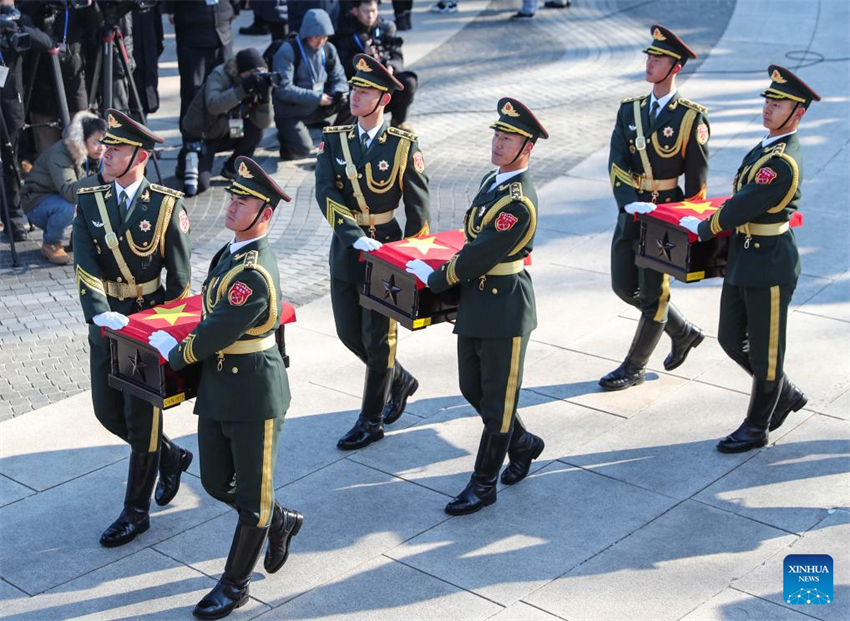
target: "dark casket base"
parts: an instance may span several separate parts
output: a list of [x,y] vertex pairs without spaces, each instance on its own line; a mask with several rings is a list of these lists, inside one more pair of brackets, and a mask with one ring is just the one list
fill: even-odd
[[457,317],[458,306],[455,294],[436,294],[427,288],[417,289],[417,281],[415,276],[379,258],[366,254],[366,283],[360,297],[361,306],[375,311],[396,321],[407,329],[418,330],[434,324],[453,321]]
[[[196,396],[201,377],[201,364],[195,364],[176,372],[167,364],[160,364],[160,354],[155,348],[129,337],[106,328],[105,335],[109,340],[111,364],[108,380],[109,386],[146,401],[163,410],[168,409]],[[286,354],[284,335],[285,326],[281,325],[275,333],[276,340],[286,367],[289,368],[289,358]]]
[[683,283],[696,282],[707,278],[722,277],[725,273],[728,243],[728,237],[716,237],[704,242],[690,242],[686,230],[652,217],[640,214],[638,218],[641,231],[635,261],[636,266],[649,268],[672,276]]

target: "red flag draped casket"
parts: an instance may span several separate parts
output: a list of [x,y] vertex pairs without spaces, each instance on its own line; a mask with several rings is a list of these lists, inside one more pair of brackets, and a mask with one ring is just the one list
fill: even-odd
[[[636,265],[671,275],[681,282],[694,282],[707,278],[722,277],[725,272],[729,231],[725,231],[718,236],[703,242],[699,242],[696,235],[679,226],[680,218],[691,215],[702,220],[710,219],[730,196],[698,200],[659,204],[651,214],[637,214],[636,219],[640,224],[640,236],[635,261]],[[802,213],[795,212],[790,223],[792,227],[802,225]]]
[[[108,381],[110,386],[147,401],[162,409],[168,409],[196,396],[200,378],[201,364],[194,364],[178,372],[173,371],[156,349],[149,345],[148,338],[154,331],[161,330],[167,332],[179,342],[183,340],[201,321],[202,307],[201,295],[197,295],[151,308],[129,316],[130,323],[120,331],[104,329],[102,334],[109,339],[111,366]],[[295,321],[295,309],[284,301],[281,313],[281,324],[275,336],[286,366],[290,365],[285,352],[284,325]]]

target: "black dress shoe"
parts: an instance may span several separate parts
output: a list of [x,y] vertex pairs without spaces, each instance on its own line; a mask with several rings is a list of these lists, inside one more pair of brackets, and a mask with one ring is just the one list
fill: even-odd
[[275,503],[273,518],[269,530],[267,547],[264,560],[264,568],[269,573],[276,573],[285,563],[288,558],[291,538],[298,534],[303,523],[303,515],[299,512],[286,509]]
[[128,479],[123,510],[117,520],[105,530],[100,539],[100,543],[105,547],[117,547],[130,542],[150,528],[149,513],[151,497],[156,480],[157,470],[159,462],[159,451],[142,453],[132,450],[129,461]]
[[740,453],[766,446],[769,438],[768,429],[770,420],[778,402],[783,386],[783,379],[769,381],[754,377],[751,390],[751,396],[746,419],[737,430],[719,442],[716,449],[723,453]]
[[626,389],[630,387],[642,384],[645,380],[646,371],[645,367],[633,367],[625,362],[616,369],[599,380],[598,384],[606,391],[617,391]]
[[528,475],[532,461],[539,457],[545,447],[544,441],[539,437],[523,429],[517,440],[512,439],[508,453],[510,461],[508,465],[501,474],[501,480],[503,484],[510,485],[517,483]]
[[703,333],[699,328],[687,321],[674,305],[669,305],[668,310],[668,320],[665,326],[665,331],[670,337],[672,342],[670,354],[664,360],[664,369],[671,372],[683,364],[691,350],[699,346],[705,338]]
[[372,443],[381,440],[384,436],[383,425],[380,420],[374,421],[359,418],[354,426],[337,442],[337,448],[341,450],[353,450],[365,447]]
[[444,510],[447,514],[455,516],[466,515],[476,512],[495,503],[497,499],[497,479],[512,437],[512,433],[493,433],[484,428],[480,442],[473,475],[466,487],[460,494],[447,504]]
[[798,411],[804,407],[808,402],[808,397],[786,377],[784,381],[782,392],[773,414],[769,427],[769,431],[773,431],[779,428],[783,424],[790,413]]
[[750,425],[746,420],[737,430],[722,440],[717,445],[717,451],[724,453],[740,453],[766,446],[768,442],[768,433],[766,429]]
[[396,362],[396,367],[390,392],[390,396],[383,410],[383,421],[385,425],[389,425],[397,421],[404,411],[409,397],[413,395],[419,387],[419,383],[414,376],[402,368]]
[[467,515],[478,511],[497,502],[497,493],[495,480],[490,481],[477,479],[474,474],[470,481],[462,492],[445,506],[445,512],[450,515],[455,516]]
[[599,380],[599,384],[605,391],[619,391],[643,383],[645,379],[645,372],[646,366],[665,328],[665,323],[651,321],[641,316],[629,351],[623,363],[616,369]]
[[161,458],[159,478],[154,495],[155,503],[160,506],[165,506],[171,502],[178,492],[182,473],[186,471],[192,462],[193,454],[188,450],[174,444],[163,435],[163,453]]
[[125,507],[118,519],[114,522],[105,530],[100,539],[100,544],[109,548],[125,545],[133,540],[139,535],[147,531],[150,526],[149,513],[146,511],[136,511],[131,508]]

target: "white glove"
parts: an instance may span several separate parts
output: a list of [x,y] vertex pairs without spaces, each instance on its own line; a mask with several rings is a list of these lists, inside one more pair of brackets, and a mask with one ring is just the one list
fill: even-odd
[[95,325],[108,328],[117,331],[122,329],[129,323],[129,319],[123,314],[113,311],[106,311],[108,312],[101,313],[93,317],[92,320]]
[[353,243],[353,247],[358,250],[365,252],[370,252],[381,248],[383,244],[379,241],[366,236],[362,236]]
[[417,259],[409,261],[406,265],[406,270],[407,272],[415,275],[420,281],[427,286],[429,277],[435,270],[425,262]]
[[149,344],[158,350],[163,359],[169,360],[169,354],[173,348],[179,344],[176,339],[165,331],[159,330],[150,335],[149,340]]
[[624,208],[624,212],[631,214],[648,214],[655,210],[657,206],[655,204],[647,202],[633,202],[628,204]]
[[693,233],[699,237],[699,232],[698,228],[701,221],[699,218],[692,216],[687,216],[680,219],[679,224],[682,228],[684,228]]

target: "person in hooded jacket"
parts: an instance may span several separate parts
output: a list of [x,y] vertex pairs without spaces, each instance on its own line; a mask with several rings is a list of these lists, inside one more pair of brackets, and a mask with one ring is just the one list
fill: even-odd
[[279,138],[281,159],[292,159],[309,156],[314,144],[308,130],[308,125],[318,124],[347,106],[348,85],[343,67],[336,49],[327,39],[335,33],[332,22],[327,12],[321,9],[312,9],[305,14],[299,33],[282,44],[274,55],[273,69],[281,73],[281,84],[274,92],[274,116]]

